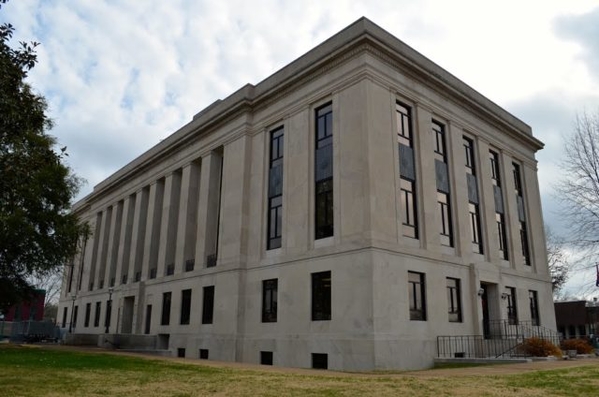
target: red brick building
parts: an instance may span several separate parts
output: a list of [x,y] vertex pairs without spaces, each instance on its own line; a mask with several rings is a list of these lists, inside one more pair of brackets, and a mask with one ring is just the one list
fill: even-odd
[[40,289],[41,290],[36,290],[30,301],[24,301],[9,308],[5,315],[5,321],[21,321],[25,320],[42,321],[44,316],[45,291]]

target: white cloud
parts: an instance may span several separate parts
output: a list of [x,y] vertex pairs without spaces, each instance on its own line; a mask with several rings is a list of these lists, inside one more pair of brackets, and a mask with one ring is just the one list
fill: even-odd
[[[539,178],[546,205],[552,208],[557,205],[547,198],[558,167],[553,160],[561,154],[561,134],[568,129],[568,122],[581,107],[599,108],[599,83],[589,72],[589,45],[596,37],[574,32],[564,21],[576,21],[597,7],[596,0],[530,2],[511,0],[493,3],[467,0],[379,1],[375,2],[340,0],[334,2],[277,0],[243,1],[148,0],[141,2],[122,0],[14,0],[2,6],[0,19],[13,23],[17,29],[16,40],[40,40],[39,63],[31,74],[31,82],[48,100],[56,127],[52,132],[69,150],[71,167],[90,182],[81,195],[91,192],[93,186],[189,121],[193,115],[218,98],[224,98],[248,82],[257,83],[362,16],[366,16],[489,98],[529,123],[538,138],[546,142],[546,150],[539,155]],[[555,214],[546,214],[552,220]]]

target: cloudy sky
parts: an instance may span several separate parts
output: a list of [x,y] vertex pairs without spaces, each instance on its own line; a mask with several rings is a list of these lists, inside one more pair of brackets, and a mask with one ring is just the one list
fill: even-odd
[[[216,1],[194,0],[12,0],[0,9],[0,22],[11,22],[17,29],[15,40],[39,41],[39,63],[30,75],[30,82],[48,100],[50,115],[57,125],[52,132],[68,149],[70,166],[87,181],[78,198],[91,192],[93,186],[191,120],[192,116],[218,98],[223,98],[247,83],[257,83],[362,16],[367,17],[487,97],[530,125],[534,134],[547,145],[537,156],[545,219],[557,234],[566,232],[557,213],[558,205],[551,186],[560,175],[559,161],[564,135],[571,131],[574,117],[582,111],[599,111],[599,0],[500,1],[430,0],[327,1],[305,0],[228,0]],[[594,268],[573,275],[568,287],[572,295],[594,284]]]

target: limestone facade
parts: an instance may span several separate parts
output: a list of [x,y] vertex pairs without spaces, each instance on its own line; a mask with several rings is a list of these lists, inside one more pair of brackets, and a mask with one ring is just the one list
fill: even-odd
[[247,85],[197,114],[192,121],[96,186],[92,193],[73,206],[81,221],[89,223],[92,233],[66,269],[59,311],[76,334],[105,334],[108,313],[108,334],[158,335],[159,347],[186,357],[303,367],[322,366],[339,370],[408,369],[429,367],[436,353],[436,336],[484,334],[487,321],[516,318],[556,330],[546,252],[535,153],[543,147],[529,127],[364,17],[257,85]]

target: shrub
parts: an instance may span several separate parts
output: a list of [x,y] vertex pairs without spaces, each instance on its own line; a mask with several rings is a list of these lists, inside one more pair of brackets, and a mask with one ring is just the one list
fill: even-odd
[[561,341],[561,350],[576,350],[578,354],[589,354],[594,353],[594,349],[592,345],[585,339],[569,339]]
[[524,340],[522,344],[521,349],[524,353],[530,356],[537,357],[543,357],[552,356],[561,357],[562,355],[560,348],[547,340],[536,337],[532,337]]

